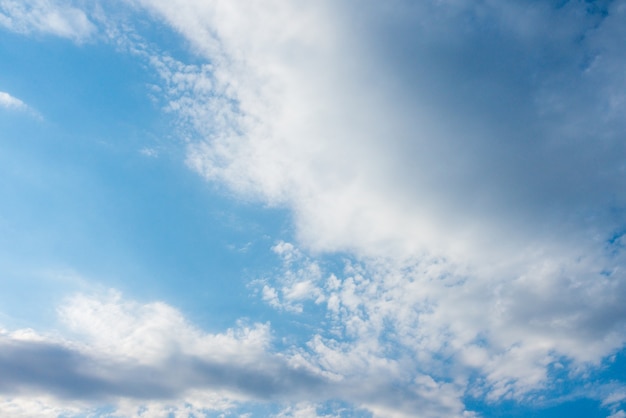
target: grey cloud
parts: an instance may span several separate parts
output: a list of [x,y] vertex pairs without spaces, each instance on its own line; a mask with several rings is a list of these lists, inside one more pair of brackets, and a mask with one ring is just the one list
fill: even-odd
[[[376,31],[361,31],[368,45],[373,45],[370,64],[378,66],[381,77],[395,76],[392,82],[399,105],[387,104],[403,116],[394,120],[400,127],[384,140],[393,145],[395,166],[389,172],[399,193],[413,198],[416,206],[432,205],[458,228],[475,223],[487,223],[511,234],[526,235],[526,240],[548,235],[551,240],[584,228],[596,228],[606,236],[626,221],[610,210],[626,205],[618,190],[625,188],[622,162],[625,152],[621,135],[626,129],[623,118],[607,113],[607,86],[618,88],[624,84],[621,76],[605,74],[619,56],[606,56],[606,50],[623,40],[612,22],[624,19],[616,4],[605,13],[588,13],[584,2],[571,2],[560,9],[543,3],[450,2],[411,4],[396,1],[397,8],[367,4],[374,10],[383,9],[381,13],[364,13],[370,19],[362,25],[367,29],[377,22],[394,22]],[[513,23],[502,17],[516,13],[520,16]],[[604,33],[618,35],[610,41]],[[593,66],[585,65],[591,60],[597,60]]]
[[173,356],[160,364],[140,365],[114,358],[110,359],[89,355],[63,345],[47,342],[21,341],[3,341],[0,345],[0,392],[7,394],[34,393],[47,393],[63,399],[99,401],[122,397],[147,400],[173,399],[192,389],[228,391],[259,400],[307,399],[318,398],[327,390],[328,383],[326,379],[305,370],[294,369],[272,356],[259,359],[254,364],[218,363],[191,356]]
[[65,399],[91,400],[106,399],[116,396],[130,397],[144,399],[167,397],[174,396],[179,389],[169,387],[163,371],[151,368],[116,364],[98,359],[62,345],[48,342],[18,341],[4,341],[0,346],[0,371],[1,375],[0,390],[5,393],[14,394],[33,391],[47,393]]
[[0,393],[9,396],[51,396],[61,401],[84,402],[94,405],[116,402],[120,399],[130,399],[141,402],[154,402],[180,399],[189,390],[229,393],[250,400],[291,404],[295,402],[325,402],[332,399],[344,399],[367,407],[384,415],[410,416],[418,410],[423,417],[454,416],[464,409],[459,399],[461,388],[450,385],[440,385],[429,379],[427,386],[411,384],[403,388],[384,377],[352,378],[333,381],[307,370],[290,367],[279,357],[268,355],[251,363],[221,363],[187,355],[174,355],[157,364],[139,365],[121,359],[88,354],[75,348],[54,342],[13,340],[5,338],[0,344]]

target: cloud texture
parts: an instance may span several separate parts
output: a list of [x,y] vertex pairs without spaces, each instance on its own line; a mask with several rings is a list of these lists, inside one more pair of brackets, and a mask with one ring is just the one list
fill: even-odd
[[[558,384],[559,369],[572,380],[581,379],[626,345],[625,209],[626,57],[622,52],[626,34],[626,2],[434,1],[323,1],[250,3],[245,1],[128,0],[135,13],[146,13],[182,34],[201,64],[183,62],[133,42],[160,78],[165,110],[178,116],[190,167],[206,178],[251,201],[288,209],[293,215],[297,243],[280,242],[272,249],[283,261],[280,273],[251,283],[262,300],[285,315],[309,314],[312,322],[304,344],[273,345],[269,325],[240,326],[224,333],[209,334],[192,327],[176,310],[162,303],[140,304],[112,296],[108,299],[74,297],[59,312],[78,339],[53,339],[30,333],[4,333],[0,376],[9,376],[0,389],[14,397],[34,392],[78,402],[107,401],[138,414],[141,402],[178,400],[201,411],[230,407],[231,403],[269,401],[287,404],[282,416],[313,416],[319,410],[303,401],[324,403],[337,398],[378,417],[472,416],[465,399],[531,401]],[[88,21],[77,16],[65,32],[43,23],[20,23],[20,7],[4,1],[3,26],[26,33],[35,29],[73,38],[90,32]],[[616,392],[604,400],[616,416],[623,415]],[[36,361],[55,361],[60,367],[52,375]],[[340,253],[339,267],[324,263]],[[44,10],[47,2],[34,2],[32,7]]]

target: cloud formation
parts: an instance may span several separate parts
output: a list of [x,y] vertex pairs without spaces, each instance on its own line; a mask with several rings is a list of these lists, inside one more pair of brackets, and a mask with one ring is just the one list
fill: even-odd
[[[188,323],[177,310],[161,302],[143,304],[123,299],[117,292],[96,296],[75,295],[59,308],[59,314],[66,329],[65,336],[41,334],[28,329],[2,333],[0,337],[0,392],[3,398],[0,410],[26,416],[43,413],[72,415],[93,411],[106,405],[125,416],[141,416],[143,410],[179,410],[184,414],[193,410],[202,415],[211,411],[233,411],[243,403],[275,403],[286,406],[277,416],[315,416],[316,404],[338,398],[375,411],[379,410],[383,416],[409,416],[419,409],[425,417],[459,413],[462,409],[457,388],[435,382],[427,376],[416,378],[412,388],[398,392],[394,385],[397,371],[389,370],[389,363],[361,353],[341,367],[333,363],[330,347],[323,353],[317,352],[321,343],[317,338],[311,342],[313,351],[292,348],[283,352],[274,351],[269,325],[239,326],[224,333],[208,334]],[[446,402],[432,401],[433,394],[439,400],[449,397]],[[378,364],[373,371],[371,361]]]
[[[488,261],[538,247],[555,252],[567,242],[594,245],[597,238],[609,239],[624,223],[619,214],[622,171],[619,133],[624,129],[618,92],[623,81],[618,69],[622,59],[613,47],[621,32],[622,9],[616,1],[608,10],[589,10],[583,3],[571,2],[560,8],[544,5],[455,2],[426,3],[420,7],[399,2],[383,7],[374,2],[362,4],[359,12],[322,3],[299,9],[283,6],[251,8],[236,3],[180,4],[155,1],[145,3],[183,33],[211,63],[209,79],[203,69],[194,80],[211,81],[206,92],[195,91],[180,109],[208,139],[190,147],[189,163],[209,178],[226,182],[237,191],[293,208],[300,237],[306,245],[322,251],[348,250],[377,255],[412,255],[425,252],[464,261],[488,256]],[[204,101],[222,99],[219,113]],[[544,29],[556,25],[560,31]]]
[[[523,398],[550,385],[550,369],[572,361],[574,370],[596,365],[626,343],[624,312],[619,302],[624,296],[622,233],[624,226],[624,99],[624,56],[618,52],[624,38],[625,2],[534,3],[520,0],[513,2],[380,2],[349,3],[311,2],[297,8],[277,2],[254,7],[238,2],[139,2],[184,35],[211,64],[208,74],[201,68],[186,67],[184,82],[174,84],[190,94],[179,111],[201,137],[189,145],[188,163],[209,180],[223,182],[242,195],[292,209],[301,245],[318,253],[347,252],[364,261],[361,273],[312,287],[311,277],[294,280],[297,270],[262,288],[262,297],[273,307],[300,312],[299,287],[315,300],[327,300],[329,314],[354,342],[319,335],[310,341],[317,354],[331,353],[338,368],[359,350],[370,350],[388,339],[420,361],[414,373],[437,374],[449,367],[440,377],[466,379],[476,369],[481,378],[459,384],[490,399]],[[210,80],[207,93],[183,87]],[[227,103],[216,114],[205,104]],[[436,361],[439,356],[453,361],[453,367]],[[391,361],[381,353],[380,362]]]
[[0,91],[0,106],[9,109],[23,110],[28,109],[28,106],[21,100],[10,95],[9,93]]
[[[124,403],[135,402],[139,411],[142,404],[153,404],[159,401],[180,406],[196,397],[199,401],[198,409],[230,408],[232,400],[277,400],[304,397],[319,390],[327,379],[311,370],[294,367],[283,357],[269,352],[270,330],[267,325],[257,324],[250,326],[241,325],[222,334],[206,334],[191,325],[176,310],[162,303],[141,304],[124,300],[116,293],[97,297],[75,296],[59,309],[60,316],[75,338],[70,339],[38,334],[31,330],[4,332],[0,341],[0,391],[5,397],[44,396],[95,406],[110,403],[123,408]],[[216,404],[203,403],[201,395]]]
[[[200,409],[227,409],[237,402],[271,401],[287,405],[281,416],[314,416],[318,409],[301,401],[326,402],[334,397],[382,417],[472,416],[463,399],[532,401],[557,384],[559,369],[576,381],[626,345],[624,210],[625,59],[626,2],[434,1],[351,2],[311,1],[295,5],[277,0],[254,5],[244,1],[137,0],[128,2],[182,33],[201,63],[188,64],[139,44],[136,48],[163,80],[159,90],[167,102],[165,110],[177,114],[186,143],[188,165],[210,181],[223,184],[246,199],[289,209],[293,215],[298,243],[279,242],[273,249],[283,262],[280,274],[254,282],[261,299],[285,315],[311,314],[316,320],[303,346],[273,347],[269,324],[243,325],[223,333],[207,334],[190,325],[179,312],[164,303],[138,304],[113,295],[106,298],[74,297],[59,312],[77,338],[54,338],[23,332],[3,335],[0,376],[8,376],[0,390],[17,399],[32,393],[89,404],[105,401],[135,413],[146,405],[189,404]],[[43,31],[82,40],[80,25],[62,31],[44,19],[27,20],[18,3],[4,1],[2,24],[17,32]],[[616,417],[624,414],[618,390],[603,400]],[[324,261],[342,253],[341,268],[329,268]],[[44,18],[51,2],[31,2]],[[52,373],[48,362],[59,365]]]

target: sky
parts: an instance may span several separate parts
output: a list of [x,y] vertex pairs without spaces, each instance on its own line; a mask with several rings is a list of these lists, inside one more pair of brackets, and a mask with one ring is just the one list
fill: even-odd
[[0,415],[14,417],[269,417],[278,418],[583,417],[626,418],[626,0],[521,0],[361,0],[263,0],[0,0]]

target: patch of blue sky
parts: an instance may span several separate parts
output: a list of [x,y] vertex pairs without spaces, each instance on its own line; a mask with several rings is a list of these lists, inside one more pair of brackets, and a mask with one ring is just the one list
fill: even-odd
[[[611,395],[615,393],[623,393],[626,386],[626,350],[621,350],[603,361],[602,366],[592,365],[583,370],[576,368],[571,361],[565,358],[561,358],[549,367],[549,382],[548,386],[530,393],[521,400],[506,399],[487,401],[482,397],[467,395],[464,401],[466,407],[479,413],[481,417],[487,418],[504,417],[533,417],[542,418],[570,416],[575,417],[606,417],[620,409],[622,398],[611,401]],[[481,379],[477,374],[475,378]]]
[[[3,278],[2,307],[23,320],[47,319],[62,295],[72,288],[81,289],[79,278],[122,290],[141,299],[160,299],[180,306],[202,325],[219,328],[231,325],[237,317],[257,314],[260,308],[248,302],[247,279],[274,262],[269,250],[277,238],[289,236],[289,229],[282,211],[254,207],[217,191],[184,166],[183,142],[176,141],[169,125],[171,120],[149,97],[149,89],[156,76],[145,63],[102,43],[78,46],[69,41],[52,37],[35,40],[5,32],[0,39],[0,58],[5,65],[0,76],[0,89],[22,99],[42,115],[42,121],[24,112],[0,110],[2,133],[0,140],[0,192],[2,203],[0,211]],[[45,311],[36,306],[50,306]]]

